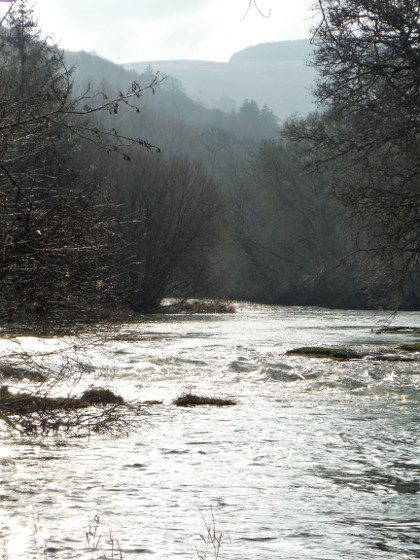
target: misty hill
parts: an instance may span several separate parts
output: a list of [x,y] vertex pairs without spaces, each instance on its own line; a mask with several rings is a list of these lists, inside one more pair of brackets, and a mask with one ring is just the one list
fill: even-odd
[[68,68],[73,68],[73,77],[85,83],[89,81],[95,90],[102,82],[106,81],[122,90],[127,90],[131,84],[139,79],[138,73],[133,70],[128,70],[119,65],[114,63],[95,54],[84,51],[65,51],[65,61]]
[[254,45],[246,48],[232,55],[229,61],[231,63],[268,62],[272,62],[276,63],[283,62],[287,63],[304,61],[309,59],[312,53],[312,49],[309,40],[298,40],[271,42]]
[[[125,130],[130,129],[129,135],[145,137],[151,143],[160,147],[166,154],[170,153],[179,156],[202,158],[203,150],[196,138],[202,136],[206,129],[221,130],[225,131],[216,143],[227,141],[227,137],[236,136],[235,143],[245,142],[258,143],[263,139],[276,137],[278,133],[278,121],[273,112],[251,100],[242,103],[238,110],[233,112],[212,108],[208,108],[194,100],[184,91],[180,82],[176,78],[168,77],[155,86],[153,92],[146,87],[156,78],[154,73],[149,67],[141,74],[91,53],[67,51],[65,55],[66,67],[73,68],[74,94],[83,94],[90,83],[90,91],[93,95],[97,92],[105,92],[109,96],[118,96],[120,91],[127,91],[134,81],[147,88],[142,92],[142,113],[140,121],[136,124],[130,116],[124,124]],[[210,143],[214,143],[217,139],[213,138]]]
[[204,61],[184,60],[148,61],[128,63],[123,67],[142,73],[150,66],[155,70],[173,77],[180,81],[186,93],[194,100],[199,100],[206,106],[227,111],[239,108],[245,99],[253,99],[261,106],[267,105],[278,117],[286,117],[294,113],[304,115],[314,110],[311,92],[311,88],[314,82],[315,72],[306,63],[310,56],[312,49],[308,40],[296,40],[267,43],[253,46],[234,54],[228,63]]

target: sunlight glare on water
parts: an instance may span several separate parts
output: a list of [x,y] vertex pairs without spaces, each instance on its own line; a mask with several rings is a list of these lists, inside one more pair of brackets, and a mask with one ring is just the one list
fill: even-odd
[[[89,349],[89,360],[97,370],[113,370],[115,387],[127,398],[163,401],[148,409],[144,430],[125,438],[93,437],[88,440],[51,438],[44,440],[3,438],[0,459],[0,538],[5,540],[10,560],[28,558],[33,552],[31,537],[34,516],[38,514],[47,538],[47,558],[91,558],[84,536],[95,515],[100,516],[104,547],[110,530],[121,543],[124,558],[192,558],[202,546],[200,535],[206,533],[205,521],[224,533],[221,557],[231,560],[286,559],[386,558],[391,560],[420,557],[419,525],[420,463],[418,436],[420,381],[419,356],[411,355],[412,361],[391,362],[374,360],[373,356],[402,353],[395,349],[401,344],[417,340],[409,331],[383,331],[390,317],[384,312],[341,311],[242,304],[235,315],[162,315],[109,332],[105,342]],[[369,354],[365,359],[343,362],[286,355],[289,349],[311,345],[344,346]],[[236,399],[237,406],[226,408],[201,407],[184,409],[175,407],[171,402],[185,391]],[[400,313],[391,326],[420,327],[420,313]]]

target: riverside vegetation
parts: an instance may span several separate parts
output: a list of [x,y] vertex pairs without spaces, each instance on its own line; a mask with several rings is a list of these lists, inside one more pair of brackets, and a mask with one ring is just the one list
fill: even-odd
[[[86,326],[130,320],[161,309],[164,297],[179,298],[180,306],[166,308],[166,312],[234,312],[233,307],[222,299],[242,299],[274,303],[370,307],[384,305],[418,309],[418,204],[413,159],[403,157],[399,135],[387,140],[395,148],[392,165],[363,168],[362,162],[354,162],[346,127],[353,128],[352,104],[358,102],[346,74],[346,55],[352,44],[341,41],[340,30],[349,24],[342,17],[339,1],[325,7],[323,25],[314,32],[318,51],[314,61],[324,81],[315,94],[332,108],[304,119],[289,119],[282,127],[268,106],[260,109],[254,100],[246,100],[237,112],[210,111],[187,98],[175,81],[149,70],[139,75],[85,53],[64,53],[39,33],[32,9],[22,0],[13,4],[0,26],[2,71],[0,77],[0,318],[4,334],[78,332]],[[52,414],[53,405],[48,392],[65,378],[83,376],[79,366],[63,355],[59,373],[38,366],[43,356],[12,355],[2,357],[2,385],[6,394],[6,369],[28,361],[35,375],[48,375],[36,390],[31,406],[44,404],[43,414]],[[365,130],[356,126],[361,146],[375,146],[375,160],[382,160],[383,135],[369,142],[371,131],[387,133],[377,126]],[[377,5],[363,8],[385,23],[374,32],[394,57],[385,22],[388,13]],[[339,132],[335,124],[334,104],[341,106],[333,91],[345,93],[350,113]],[[401,122],[411,121],[408,108],[384,86],[380,95],[400,109]],[[375,194],[386,184],[385,203],[380,213],[368,211]],[[360,192],[357,201],[352,194],[366,171],[376,188]],[[112,403],[108,421],[123,407],[134,413],[127,403]],[[71,392],[57,409],[62,414],[74,400]],[[330,60],[329,42],[337,46],[338,60]],[[404,53],[411,61],[413,43],[407,40]],[[407,7],[398,9],[407,21],[413,13]],[[404,190],[395,168],[404,170]],[[96,428],[101,431],[109,426],[102,417]],[[267,49],[258,49],[242,56],[267,53]],[[353,51],[355,65],[365,62]],[[361,104],[359,125],[366,122]],[[54,411],[52,425],[62,425]],[[386,169],[387,180],[374,172]],[[334,356],[338,359],[349,357],[348,351]],[[378,115],[385,103],[374,105]],[[338,64],[341,70],[335,74],[330,70]],[[88,85],[87,74],[97,82]]]
[[[146,91],[154,92],[161,80],[156,75],[148,76],[143,86],[135,79],[123,93],[119,91],[112,95],[86,87],[78,92],[73,83],[73,68],[68,68],[62,50],[40,36],[32,11],[23,0],[13,4],[0,24],[0,57],[2,65],[0,79],[0,317],[3,340],[7,344],[7,337],[18,350],[2,351],[0,371],[0,415],[7,428],[25,433],[58,433],[125,432],[138,424],[145,413],[139,404],[129,403],[105,389],[92,387],[77,397],[77,385],[89,370],[78,341],[65,350],[29,354],[18,349],[19,335],[55,336],[59,333],[77,336],[87,325],[132,319],[133,313],[155,311],[170,288],[180,294],[196,290],[205,274],[207,260],[198,255],[199,251],[211,256],[222,214],[220,188],[200,163],[176,156],[166,157],[150,142],[131,131],[116,130],[132,114],[139,116],[141,103]],[[198,312],[232,312],[227,304],[194,302],[190,310]],[[51,396],[66,383],[72,385],[64,397]],[[124,173],[114,172],[120,159],[124,164]],[[61,363],[46,363],[53,357]],[[158,245],[148,243],[151,235]]]
[[[127,88],[113,82],[94,89],[67,63],[68,55],[40,36],[32,11],[24,0],[14,4],[0,26],[0,315],[4,346],[0,368],[0,418],[6,429],[24,435],[65,434],[83,436],[99,433],[124,434],[144,424],[148,404],[128,402],[109,388],[113,376],[98,371],[94,386],[78,388],[92,372],[76,335],[66,350],[26,352],[9,348],[23,335],[80,334],[86,328],[115,324],[161,310],[164,297],[173,297],[184,303],[167,311],[190,313],[234,313],[229,300],[242,299],[282,304],[419,308],[417,133],[412,128],[410,108],[385,88],[374,111],[352,113],[352,96],[347,96],[350,112],[338,127],[335,115],[342,114],[339,100],[333,99],[329,70],[338,61],[329,59],[328,41],[339,41],[345,24],[338,1],[325,7],[326,18],[316,35],[319,49],[316,64],[321,68],[326,86],[318,91],[319,100],[331,103],[329,111],[303,119],[291,119],[282,127],[268,107],[260,109],[254,101],[246,100],[237,112],[207,111],[187,98],[174,82],[149,71],[140,76],[122,72]],[[361,359],[365,357],[348,349],[309,347],[291,353],[338,360]],[[232,400],[184,395],[174,403],[179,406],[237,404]],[[372,164],[354,160],[353,139],[373,153]],[[381,106],[392,107],[394,133],[388,138]],[[218,557],[221,542],[216,533],[208,530],[208,541]],[[114,66],[82,52],[89,65]],[[408,60],[417,59],[410,37],[405,44]],[[418,343],[400,347],[416,359]],[[389,16],[374,2],[374,15],[380,20]],[[122,556],[111,537],[111,558]],[[371,138],[361,126],[365,123],[379,136]],[[344,60],[348,44],[337,44]],[[341,76],[345,85],[347,77],[344,61]],[[377,192],[383,204],[376,213]],[[349,130],[358,134],[349,141]],[[411,12],[401,12],[409,21]],[[411,134],[401,141],[407,128]]]
[[[269,108],[248,99],[235,111],[208,110],[188,98],[174,80],[149,70],[140,75],[86,53],[64,53],[39,35],[33,14],[24,1],[17,3],[1,26],[0,131],[0,213],[1,221],[0,320],[10,323],[56,324],[68,319],[80,322],[107,321],[127,314],[156,312],[165,297],[257,301],[263,303],[363,308],[383,306],[415,309],[419,307],[417,258],[416,191],[411,180],[402,192],[397,184],[377,178],[379,185],[389,184],[381,223],[391,219],[385,208],[406,208],[409,216],[398,215],[388,249],[379,247],[380,233],[373,235],[375,223],[372,214],[362,214],[351,194],[359,178],[348,174],[337,150],[315,141],[315,131],[335,131],[331,113],[289,120],[283,126]],[[407,247],[398,249],[397,239],[407,238]],[[409,228],[398,238],[397,223]],[[406,160],[399,162],[408,174]],[[255,50],[263,57],[266,50]]]
[[[418,190],[416,186],[416,138],[410,139],[410,157],[399,130],[412,130],[411,107],[381,80],[382,65],[376,74],[374,53],[352,48],[352,38],[343,32],[350,23],[342,16],[353,0],[319,5],[325,17],[314,35],[316,50],[313,62],[321,77],[314,96],[327,107],[323,113],[288,119],[282,127],[268,106],[260,109],[254,100],[245,100],[238,111],[207,110],[187,97],[175,81],[149,70],[140,75],[86,53],[64,53],[39,33],[32,9],[22,0],[13,4],[0,26],[2,71],[0,78],[0,321],[11,329],[49,332],[59,324],[70,330],[76,324],[123,320],[135,314],[159,311],[164,297],[179,297],[185,312],[225,312],[233,310],[217,298],[250,300],[270,303],[359,307],[386,306],[418,309]],[[389,2],[351,10],[356,27],[365,17],[376,17],[381,24],[374,30],[360,29],[366,44],[382,44],[385,64],[402,54],[387,25],[392,9],[400,15],[390,23],[396,27],[414,16],[410,6],[399,7]],[[369,66],[366,75],[378,80],[378,99],[373,110],[365,104],[372,86],[368,79],[355,90],[348,74],[349,52],[356,67]],[[409,37],[401,52],[410,64],[405,79],[410,92],[411,61],[416,60],[415,38]],[[277,51],[269,47],[244,50],[241,57],[273,57]],[[388,137],[381,110],[385,107],[394,106],[393,135]],[[366,151],[371,145],[375,157],[353,159],[355,141]],[[220,302],[203,304],[185,300],[196,295]],[[336,110],[347,116],[336,127]],[[381,193],[381,212],[376,212],[377,193]],[[349,137],[346,130],[358,131]]]

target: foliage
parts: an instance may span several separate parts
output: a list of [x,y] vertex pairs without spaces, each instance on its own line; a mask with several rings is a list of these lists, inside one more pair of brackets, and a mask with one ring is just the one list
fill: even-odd
[[[330,2],[315,36],[319,69],[326,69],[317,91],[326,113],[290,122],[279,132],[279,123],[268,107],[259,108],[255,101],[246,99],[237,112],[210,111],[187,97],[173,79],[158,80],[150,68],[140,77],[87,53],[66,57],[81,63],[80,72],[68,69],[62,52],[39,36],[31,12],[23,1],[11,15],[8,28],[1,26],[0,54],[3,63],[0,81],[0,320],[62,321],[66,314],[85,322],[106,318],[127,307],[144,313],[158,309],[163,296],[244,299],[276,303],[316,304],[349,307],[395,303],[391,297],[397,280],[416,270],[418,234],[417,142],[413,115],[415,95],[410,89],[410,102],[398,112],[398,94],[382,76],[372,91],[379,93],[368,108],[369,84],[360,78],[360,92],[356,89],[358,59],[362,64],[364,26],[356,33],[328,34],[328,27],[340,21],[333,15],[345,2]],[[391,40],[378,48],[377,57],[398,51]],[[336,63],[343,81],[341,90],[328,74]],[[414,55],[398,75],[414,76]],[[340,64],[348,46],[355,66]],[[135,146],[150,148],[158,144],[163,153],[139,152]],[[83,81],[83,75],[93,76],[99,94]],[[405,307],[416,307],[418,300],[414,290]],[[392,109],[392,119],[384,119],[385,99]],[[375,51],[368,48],[369,68],[373,68]],[[354,68],[353,86],[344,84]],[[368,259],[357,255],[360,247],[368,251]],[[344,102],[345,87],[353,106]],[[381,4],[373,3],[380,19]],[[357,231],[357,239],[350,239],[350,230]]]
[[[79,396],[74,396],[79,383],[87,374],[87,367],[82,360],[58,350],[57,356],[61,361],[61,367],[57,368],[55,364],[48,365],[45,360],[52,357],[41,353],[30,357],[25,353],[24,359],[31,363],[33,371],[42,372],[43,377],[37,382],[32,380],[29,386],[23,385],[21,380],[8,378],[6,385],[4,376],[0,374],[0,419],[10,430],[23,434],[39,435],[59,434],[84,436],[96,433],[125,434],[143,424],[145,416],[144,408],[141,404],[127,402],[107,388],[93,387],[86,390]],[[9,356],[9,362],[19,360],[19,355]]]
[[248,274],[252,276],[255,285],[244,286],[249,292],[234,294],[235,298],[254,299],[276,303],[289,304],[350,306],[354,297],[356,269],[342,264],[343,256],[350,251],[350,238],[347,230],[343,226],[344,212],[333,198],[328,188],[328,176],[325,171],[309,172],[305,167],[307,157],[300,145],[290,142],[282,130],[278,138],[263,141],[254,157],[248,163],[248,179],[238,193],[237,206],[236,239],[247,262]]

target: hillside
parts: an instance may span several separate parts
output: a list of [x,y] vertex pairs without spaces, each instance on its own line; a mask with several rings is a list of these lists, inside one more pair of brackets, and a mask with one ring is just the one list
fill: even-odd
[[295,113],[302,115],[314,110],[311,93],[315,75],[313,69],[307,66],[306,62],[312,50],[308,40],[298,40],[263,44],[248,48],[234,54],[228,63],[204,61],[186,60],[147,61],[128,63],[123,67],[142,73],[150,65],[154,70],[173,77],[180,81],[186,93],[194,100],[200,100],[205,105],[212,108],[219,108],[225,111],[239,108],[245,99],[254,99],[260,106],[267,105],[278,117],[283,118]]
[[308,40],[294,40],[292,41],[283,41],[263,43],[248,47],[232,55],[229,62],[231,63],[248,62],[291,62],[293,61],[298,62],[308,60],[312,52],[312,48]]

